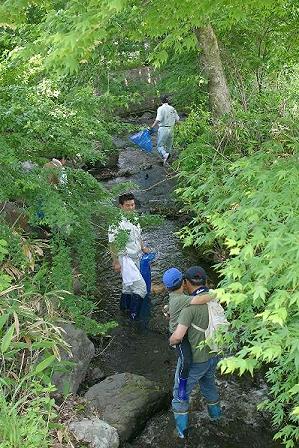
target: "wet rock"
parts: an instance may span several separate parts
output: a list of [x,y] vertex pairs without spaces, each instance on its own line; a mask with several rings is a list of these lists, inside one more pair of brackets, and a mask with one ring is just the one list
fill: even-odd
[[70,430],[76,438],[80,442],[88,443],[91,448],[119,448],[119,437],[116,429],[98,418],[93,418],[91,419],[83,419],[80,421],[75,421],[71,422],[68,426]]
[[169,395],[156,384],[142,376],[129,373],[121,373],[109,377],[100,383],[90,388],[84,396],[100,413],[102,419],[116,428],[122,441],[131,439],[143,429],[148,419],[157,412],[169,405]]
[[151,168],[153,162],[151,156],[147,154],[143,151],[139,149],[128,148],[124,151],[121,151],[119,155],[118,165],[119,167],[119,176],[130,176],[144,170]]
[[95,353],[95,349],[93,343],[88,338],[85,332],[80,329],[77,329],[74,325],[66,323],[59,326],[65,331],[64,338],[71,348],[72,356],[67,352],[62,352],[61,354],[62,360],[72,362],[67,368],[63,365],[61,371],[58,370],[54,372],[52,379],[53,384],[56,386],[58,393],[63,394],[71,393],[75,394],[78,390],[80,385],[84,380],[90,363]]
[[103,370],[99,367],[93,367],[88,373],[88,380],[93,381],[97,380],[100,381],[104,379],[105,379],[106,376]]
[[145,112],[140,118],[139,120],[141,121],[148,122],[146,121],[151,120],[155,117],[155,113],[153,112]]
[[149,205],[151,214],[152,213],[156,213],[169,217],[175,217],[180,215],[180,212],[178,207],[174,200],[170,200],[169,198],[159,198],[157,199],[153,199],[149,200]]
[[115,147],[119,149],[123,149],[129,146],[130,146],[131,142],[128,139],[128,137],[120,138],[122,137],[113,137],[112,140]]
[[118,176],[118,172],[119,171],[108,168],[104,168],[100,170],[97,173],[93,174],[94,176],[97,180],[102,181],[113,179]]

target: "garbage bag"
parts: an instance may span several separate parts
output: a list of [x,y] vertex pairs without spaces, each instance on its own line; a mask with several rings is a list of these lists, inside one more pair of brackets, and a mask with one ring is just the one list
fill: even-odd
[[150,252],[152,253],[147,253],[142,255],[140,262],[140,271],[145,281],[147,288],[147,295],[143,298],[139,312],[139,316],[141,328],[147,329],[149,321],[151,312],[151,301],[150,297],[151,287],[151,268],[150,264],[156,257],[156,253]]
[[153,146],[151,138],[151,134],[149,130],[147,129],[142,131],[141,131],[136,134],[130,136],[129,139],[135,144],[147,152],[151,152],[153,150]]
[[140,260],[140,270],[142,277],[143,277],[147,287],[147,292],[150,293],[151,289],[151,268],[150,264],[156,257],[156,253],[151,252],[151,253],[144,253]]

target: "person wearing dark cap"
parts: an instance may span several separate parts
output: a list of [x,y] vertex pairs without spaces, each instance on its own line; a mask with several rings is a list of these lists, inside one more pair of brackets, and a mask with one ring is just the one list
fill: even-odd
[[[180,438],[184,438],[188,425],[189,398],[191,393],[195,386],[199,383],[201,392],[207,402],[209,416],[213,420],[218,420],[221,416],[221,409],[219,399],[219,394],[215,382],[215,372],[219,357],[206,345],[201,344],[205,341],[205,335],[204,330],[208,328],[209,322],[209,315],[207,303],[200,305],[191,305],[182,309],[178,319],[178,325],[169,340],[171,346],[181,343],[187,333],[191,347],[193,359],[189,371],[186,389],[187,396],[187,400],[181,400],[179,397],[179,381],[181,365],[180,358],[178,362],[175,377],[173,392],[172,408],[174,413],[177,431]],[[184,286],[191,298],[210,291],[207,287],[207,275],[204,269],[199,266],[193,266],[186,271],[184,275]]]
[[174,131],[174,126],[180,119],[174,107],[169,104],[170,100],[169,95],[162,95],[161,98],[162,105],[157,109],[157,115],[155,120],[153,124],[150,129],[154,129],[157,124],[159,125],[158,131],[157,150],[163,159],[163,163],[166,164],[170,156],[172,148],[173,143]]
[[[177,326],[180,313],[185,306],[202,304],[206,303],[212,299],[212,296],[208,294],[202,294],[192,297],[184,294],[184,280],[183,273],[178,269],[173,267],[164,272],[163,278],[163,283],[169,293],[169,304],[167,308],[169,319],[169,330],[171,335],[174,332]],[[189,373],[189,369],[192,362],[192,350],[188,338],[186,334],[180,343],[176,344],[176,350],[181,362],[179,375],[178,394],[179,399],[183,400],[187,400],[186,389],[187,381]]]

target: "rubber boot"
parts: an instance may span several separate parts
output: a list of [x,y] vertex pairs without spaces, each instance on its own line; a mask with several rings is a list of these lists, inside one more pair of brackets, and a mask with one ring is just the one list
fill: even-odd
[[180,400],[187,401],[188,398],[187,397],[186,389],[187,383],[187,378],[181,378],[179,379],[178,390],[178,397]]
[[132,294],[131,299],[131,301],[129,311],[129,317],[133,320],[135,321],[138,320],[140,314],[140,310],[142,305],[142,301],[143,301],[142,297],[136,294]]
[[215,402],[217,403],[208,403],[208,413],[211,421],[219,421],[222,415],[222,411],[221,409],[220,402]]
[[177,432],[179,438],[184,439],[186,436],[186,431],[188,427],[188,421],[189,417],[188,412],[184,413],[178,413],[174,412],[175,423]]
[[130,309],[131,301],[131,294],[123,293],[121,294],[120,303],[120,310],[123,311],[128,311]]

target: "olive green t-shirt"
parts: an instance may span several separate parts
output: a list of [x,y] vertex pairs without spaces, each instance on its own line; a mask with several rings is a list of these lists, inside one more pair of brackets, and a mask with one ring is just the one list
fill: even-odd
[[210,349],[207,345],[200,349],[197,348],[200,343],[205,340],[205,336],[204,332],[199,331],[191,326],[191,323],[193,323],[197,326],[203,329],[207,329],[209,321],[208,307],[206,303],[201,305],[191,305],[182,309],[178,319],[178,323],[187,327],[188,327],[188,338],[192,349],[193,361],[194,363],[198,363],[205,362],[216,354],[210,353]]
[[186,307],[190,305],[190,303],[193,298],[192,296],[189,296],[182,293],[170,292],[169,295],[169,314],[170,318],[169,323],[169,329],[170,333],[174,332],[176,328],[178,323],[178,319],[182,310]]

